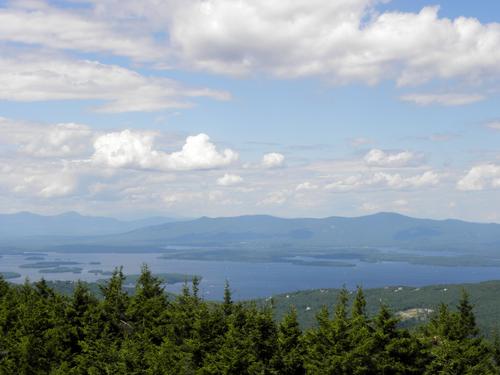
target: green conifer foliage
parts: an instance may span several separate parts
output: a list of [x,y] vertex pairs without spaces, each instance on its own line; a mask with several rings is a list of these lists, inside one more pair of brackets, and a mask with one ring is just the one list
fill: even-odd
[[279,373],[285,375],[300,375],[305,374],[304,359],[305,350],[302,338],[302,334],[297,317],[297,312],[295,308],[292,308],[290,312],[284,317],[278,328],[278,332],[277,345],[278,343],[277,353],[274,366],[277,368]]
[[243,375],[306,375],[442,374],[490,375],[500,373],[500,339],[489,342],[479,335],[470,298],[464,293],[456,309],[442,305],[430,322],[421,329],[410,331],[401,327],[397,318],[383,304],[375,317],[369,316],[366,311],[366,302],[362,289],[358,288],[351,302],[350,293],[343,288],[331,313],[326,306],[317,315],[317,326],[304,332],[299,325],[296,310],[292,309],[279,323],[274,320],[272,304],[262,308],[254,304],[233,302],[228,283],[225,289],[225,299],[219,303],[205,302],[201,297],[199,280],[193,280],[191,287],[186,283],[180,296],[167,299],[161,281],[144,265],[133,294],[127,294],[123,288],[125,278],[121,269],[116,269],[112,276],[101,288],[101,296],[94,296],[85,283],[76,283],[72,295],[64,296],[52,290],[46,281],[13,286],[0,279],[0,374],[43,374],[70,375],[99,374],[204,375],[212,374]]

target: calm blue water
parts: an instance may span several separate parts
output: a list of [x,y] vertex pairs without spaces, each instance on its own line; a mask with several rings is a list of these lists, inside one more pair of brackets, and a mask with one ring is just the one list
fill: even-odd
[[[116,266],[122,265],[126,274],[138,274],[142,263],[147,263],[153,272],[162,273],[174,272],[178,273],[195,274],[202,276],[201,290],[206,299],[222,299],[225,280],[229,280],[235,300],[269,296],[275,294],[307,289],[347,287],[352,288],[359,284],[366,288],[401,285],[420,286],[431,284],[473,282],[500,279],[500,267],[449,267],[414,265],[400,262],[356,263],[356,267],[332,267],[295,265],[286,263],[256,263],[160,259],[160,254],[117,254],[113,253],[93,254],[72,254],[48,253],[44,261],[76,261],[83,270],[81,274],[66,273],[58,274],[41,274],[38,269],[20,269],[19,265],[36,262],[25,260],[25,256],[15,255],[3,255],[0,259],[0,271],[19,272],[23,277],[10,281],[23,282],[26,276],[32,281],[40,279],[43,275],[47,280],[80,280],[93,281],[104,277],[87,273],[92,269],[112,270]],[[168,285],[167,290],[175,292],[180,290],[182,284]],[[100,265],[92,265],[88,262],[100,262]]]

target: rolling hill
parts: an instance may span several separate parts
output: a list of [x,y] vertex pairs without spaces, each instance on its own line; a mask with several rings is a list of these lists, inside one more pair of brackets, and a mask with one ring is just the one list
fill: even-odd
[[[459,302],[462,290],[467,292],[473,305],[478,324],[483,334],[490,335],[495,331],[499,331],[498,318],[500,311],[500,281],[489,281],[480,283],[466,284],[455,284],[431,285],[423,287],[397,286],[382,288],[365,289],[364,292],[367,302],[368,315],[374,316],[383,303],[400,316],[402,323],[407,326],[412,326],[427,321],[438,308],[441,303],[447,304],[453,311]],[[316,325],[316,315],[324,305],[333,312],[340,289],[320,289],[316,290],[301,291],[273,296],[274,313],[279,321],[293,306],[296,310],[302,327],[311,327]],[[270,303],[269,299],[256,301],[262,305]]]
[[500,225],[473,223],[456,220],[434,220],[413,218],[393,213],[381,213],[372,215],[352,218],[338,217],[331,217],[319,219],[288,219],[262,215],[218,218],[209,218],[205,217],[190,221],[169,223],[140,229],[101,239],[109,243],[121,243],[147,245],[226,246],[263,246],[267,247],[286,246],[294,247],[313,246],[341,247],[352,248],[375,247],[381,248],[388,247],[411,249],[442,250],[468,250],[472,249],[495,252],[500,249]]
[[69,212],[57,215],[48,216],[35,214],[28,212],[20,212],[13,214],[0,214],[0,238],[6,238],[36,236],[88,236],[109,234],[125,232],[144,227],[166,223],[176,220],[168,217],[154,217],[141,220],[129,221],[124,221],[106,217],[87,216],[81,215],[75,212]]
[[[48,217],[24,213],[0,216],[0,248],[69,252],[164,252],[166,257],[181,259],[263,261],[291,261],[302,264],[332,265],[338,260],[356,259],[369,262],[384,261],[400,261],[416,263],[452,266],[456,265],[495,266],[500,265],[500,224],[473,223],[456,220],[436,220],[415,218],[393,213],[381,213],[359,217],[297,218],[291,219],[262,215],[212,218],[204,217],[198,219],[172,222],[169,218],[155,218],[143,221],[126,222],[108,218],[88,217],[72,213]],[[297,259],[297,257],[314,257],[311,259]]]

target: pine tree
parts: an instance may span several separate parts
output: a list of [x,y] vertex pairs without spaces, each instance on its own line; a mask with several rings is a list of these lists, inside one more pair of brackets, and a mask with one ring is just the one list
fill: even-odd
[[[130,298],[130,302],[126,314],[129,322],[140,332],[144,332],[144,330],[152,331],[159,322],[163,311],[166,309],[167,303],[166,295],[162,286],[162,280],[156,277],[154,277],[147,265],[142,265],[141,273],[136,283],[135,291],[134,295]],[[161,338],[157,336],[153,338],[157,343],[161,342]]]
[[232,313],[232,309],[233,305],[232,296],[229,284],[230,283],[226,280],[224,288],[224,289],[223,310],[225,315],[228,316]]
[[489,342],[479,335],[471,303],[464,292],[456,310],[450,311],[445,304],[424,328],[414,331],[401,328],[393,314],[384,305],[373,319],[368,316],[363,291],[358,287],[349,315],[348,311],[349,297],[345,289],[341,290],[332,316],[325,306],[317,315],[317,327],[301,332],[296,309],[292,309],[278,325],[274,320],[272,306],[259,307],[254,303],[233,303],[227,284],[224,303],[207,303],[199,296],[198,283],[194,280],[191,290],[186,283],[182,295],[167,300],[160,281],[144,265],[134,295],[130,296],[123,290],[124,277],[121,269],[116,269],[110,280],[101,288],[102,300],[98,300],[84,283],[77,283],[71,296],[64,296],[54,291],[46,281],[15,286],[0,281],[0,374],[96,375],[101,374],[183,374],[302,375],[306,373],[315,375],[436,374],[492,375],[500,372],[500,338]]
[[277,342],[278,344],[277,357],[275,361],[274,367],[278,369],[280,374],[287,375],[300,375],[305,374],[304,361],[304,348],[301,336],[303,335],[299,325],[296,308],[292,308],[288,314],[283,319],[279,326]]
[[196,301],[200,301],[199,290],[200,280],[198,276],[194,276],[194,277],[192,280],[192,290],[193,296]]
[[469,301],[467,294],[463,289],[457,312],[449,312],[447,305],[441,305],[437,316],[430,323],[428,329],[432,337],[431,358],[431,362],[427,365],[426,374],[442,373],[445,374],[492,374],[499,373],[495,370],[494,351],[486,345],[483,339],[479,337],[472,306]]
[[462,288],[461,297],[458,307],[458,314],[459,312],[458,321],[458,327],[460,338],[469,338],[477,336],[479,332],[479,330],[476,325],[475,317],[473,311],[473,305],[469,301],[469,297],[467,292]]
[[364,294],[362,288],[358,286],[352,308],[352,317],[354,320],[358,319],[365,320],[367,319],[366,306],[366,302]]
[[108,333],[112,335],[123,335],[130,331],[133,327],[129,323],[125,321],[126,317],[126,313],[129,298],[127,294],[123,289],[123,284],[125,280],[122,267],[121,267],[114,270],[112,275],[105,285],[99,286],[103,297],[100,310],[102,326],[103,333]]
[[334,344],[333,335],[333,331],[331,326],[330,315],[327,307],[324,305],[316,315],[316,327],[307,331],[304,336],[304,343],[306,350],[304,364],[308,374],[321,374],[321,371],[327,366],[329,358],[329,350]]
[[146,300],[155,298],[159,296],[164,296],[164,289],[162,286],[162,280],[158,278],[154,277],[148,266],[144,263],[141,268],[141,273],[137,281],[135,288],[135,297],[139,300],[145,301]]
[[427,328],[428,332],[428,335],[432,337],[433,341],[436,343],[445,339],[455,339],[455,323],[453,315],[450,312],[446,304],[440,304],[438,309],[438,313],[432,317],[430,322]]
[[330,355],[329,366],[327,370],[330,373],[337,373],[342,374],[347,372],[350,365],[347,361],[346,353],[350,351],[351,347],[349,334],[351,322],[348,317],[348,313],[349,293],[345,287],[340,290],[337,298],[332,325],[334,346],[330,350]]
[[85,331],[89,323],[90,316],[97,306],[98,300],[91,293],[87,286],[83,282],[78,281],[75,286],[73,293],[64,313],[66,322],[68,323],[69,345],[72,353],[79,353],[81,350],[81,342],[85,337]]
[[377,315],[374,320],[373,345],[371,352],[372,368],[378,374],[420,374],[426,363],[426,356],[423,347],[419,341],[408,332],[398,328],[398,324],[399,320],[392,314],[386,305],[382,305]]
[[350,348],[346,355],[346,364],[348,373],[365,374],[370,374],[370,372],[372,367],[371,358],[374,345],[372,334],[373,330],[369,323],[369,321],[366,310],[366,302],[362,288],[358,287],[352,306],[351,319],[351,323],[349,331],[349,338]]
[[307,351],[305,365],[308,373],[315,374],[342,374],[346,373],[349,366],[346,361],[347,359],[346,353],[350,350],[349,333],[350,322],[347,315],[349,293],[344,287],[339,293],[337,297],[337,302],[333,316],[333,320],[329,320],[329,314],[328,310],[325,306],[317,315],[318,328],[312,330],[306,335],[305,340],[307,347]]

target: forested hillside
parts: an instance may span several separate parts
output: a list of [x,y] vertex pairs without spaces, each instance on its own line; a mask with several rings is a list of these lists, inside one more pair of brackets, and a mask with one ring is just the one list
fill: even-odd
[[[367,305],[366,309],[368,316],[372,317],[376,315],[382,302],[401,319],[399,325],[411,328],[427,323],[442,303],[452,306],[459,304],[462,291],[466,290],[474,307],[477,325],[481,333],[487,337],[492,337],[500,327],[498,320],[500,313],[500,280],[492,280],[487,282],[475,283],[431,285],[421,287],[403,286],[393,286],[381,288],[368,288],[363,290]],[[334,306],[342,289],[325,288],[319,289],[298,291],[276,295],[266,298],[243,303],[248,304],[255,303],[261,307],[272,307],[274,317],[276,321],[281,321],[289,312],[292,308],[296,309],[298,320],[302,329],[307,329],[318,326],[316,316],[323,306]],[[71,281],[47,281],[48,286],[64,295],[71,296],[79,283]],[[99,288],[99,283],[82,283],[99,298],[103,298]],[[128,282],[128,275],[123,288],[132,296],[135,288]],[[154,274],[158,278],[164,280],[164,274]],[[352,307],[353,298],[349,299],[348,309]],[[175,298],[175,294],[170,294],[168,298]],[[348,291],[352,298],[353,291]],[[134,275],[135,280],[139,275]],[[184,280],[191,280],[192,277]]]
[[156,279],[145,266],[132,296],[123,289],[124,276],[120,269],[100,288],[103,298],[99,299],[82,284],[78,284],[72,295],[66,296],[53,291],[44,281],[16,287],[0,279],[0,374],[7,374],[439,374],[497,374],[500,369],[500,340],[487,341],[480,336],[467,294],[463,293],[456,310],[442,304],[428,324],[414,332],[398,327],[398,319],[382,304],[373,319],[367,313],[366,299],[361,288],[352,296],[345,290],[340,291],[335,307],[322,309],[317,315],[317,327],[301,331],[295,310],[290,310],[279,323],[274,322],[272,309],[233,302],[228,287],[222,304],[206,303],[199,296],[197,279],[177,297],[166,296],[161,286],[161,280]]
[[[482,283],[431,285],[422,287],[398,286],[365,289],[368,315],[372,316],[376,314],[380,303],[386,304],[394,313],[402,316],[402,324],[408,327],[421,324],[428,321],[432,315],[432,311],[438,311],[440,303],[445,303],[451,306],[457,305],[461,297],[461,293],[464,288],[470,295],[470,299],[473,304],[478,326],[483,334],[487,336],[492,336],[495,330],[500,328],[498,318],[500,314],[500,281],[487,281]],[[292,307],[296,307],[301,327],[308,328],[315,326],[317,322],[315,316],[322,306],[330,306],[334,304],[341,290],[337,289],[320,289],[314,290],[301,291],[273,296],[273,304],[276,317],[280,321]],[[270,300],[258,302],[268,304]]]

